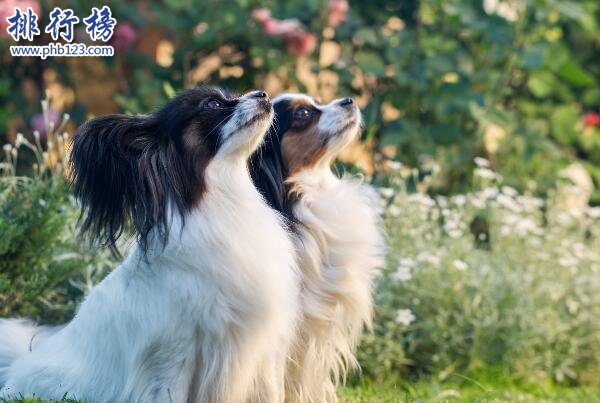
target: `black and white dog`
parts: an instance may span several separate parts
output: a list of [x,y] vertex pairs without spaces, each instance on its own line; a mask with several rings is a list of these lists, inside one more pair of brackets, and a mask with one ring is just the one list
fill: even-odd
[[288,364],[286,376],[286,402],[314,402],[337,401],[336,388],[338,382],[356,362],[354,354],[357,342],[364,327],[371,325],[373,300],[372,295],[373,281],[379,267],[383,266],[384,240],[379,221],[377,196],[373,189],[359,180],[348,177],[339,178],[331,171],[331,164],[337,156],[360,132],[361,118],[359,110],[351,98],[342,98],[323,106],[304,94],[284,94],[274,100],[275,122],[263,145],[251,160],[253,180],[272,207],[282,212],[295,228],[301,275],[302,318]]
[[272,121],[273,109],[266,93],[259,91],[231,98],[218,89],[205,87],[184,92],[154,114],[139,116],[110,115],[89,121],[75,135],[71,157],[74,189],[83,207],[82,229],[106,244],[113,245],[129,219],[137,231],[138,241],[132,253],[89,294],[70,324],[47,332],[39,341],[32,337],[37,328],[7,319],[0,323],[0,385],[4,384],[0,396],[34,395],[45,398],[69,397],[93,401],[180,402],[281,402],[284,398],[284,371],[299,312],[299,278],[295,263],[295,248],[279,214],[268,206],[252,183],[246,162],[259,145]]
[[[347,146],[360,131],[360,113],[350,98],[344,98],[323,106],[303,94],[285,94],[274,101],[276,120],[262,146],[251,156],[250,167],[253,181],[273,209],[282,213],[290,226],[294,228],[300,256],[302,295],[302,315],[295,342],[291,347],[286,372],[286,401],[295,402],[336,401],[336,384],[349,366],[355,365],[354,350],[363,326],[370,324],[372,312],[372,281],[383,259],[383,238],[377,216],[377,197],[370,187],[357,180],[346,177],[339,179],[331,171],[330,165],[339,152]],[[0,353],[0,385],[6,377],[10,362],[39,345],[59,328],[36,327],[33,323],[17,320],[0,320]],[[84,221],[84,227],[104,234],[104,240],[113,243],[121,227],[103,233],[105,226],[94,227],[88,216],[88,221]],[[295,290],[290,288],[291,297],[283,306],[293,309]],[[269,381],[256,384],[253,400]],[[280,393],[275,399],[263,394],[262,401],[281,400]],[[286,332],[282,346],[289,345],[290,334]],[[229,394],[213,395],[213,400],[228,398]],[[288,331],[295,330],[292,323]],[[165,355],[165,364],[170,359]]]

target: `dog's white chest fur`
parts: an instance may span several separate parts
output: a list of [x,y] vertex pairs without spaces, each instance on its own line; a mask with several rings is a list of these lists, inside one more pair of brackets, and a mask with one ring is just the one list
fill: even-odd
[[350,178],[338,179],[328,172],[306,172],[292,181],[302,189],[302,196],[294,210],[295,215],[302,224],[300,234],[300,265],[302,276],[302,306],[303,318],[300,327],[300,342],[293,355],[293,361],[289,366],[288,392],[292,401],[337,401],[336,390],[337,380],[344,375],[347,368],[356,365],[354,353],[357,342],[364,326],[370,326],[372,318],[372,291],[374,278],[383,264],[384,242],[379,223],[377,195],[369,186]]

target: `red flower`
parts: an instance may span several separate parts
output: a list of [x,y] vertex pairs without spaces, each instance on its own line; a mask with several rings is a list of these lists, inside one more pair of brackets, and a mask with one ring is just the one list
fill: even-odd
[[583,118],[583,122],[584,126],[589,127],[591,127],[600,126],[600,114],[599,114],[595,112],[589,112],[585,114]]
[[316,45],[316,37],[313,33],[299,32],[295,31],[286,36],[287,51],[291,54],[298,56],[303,56],[310,53],[315,49]]

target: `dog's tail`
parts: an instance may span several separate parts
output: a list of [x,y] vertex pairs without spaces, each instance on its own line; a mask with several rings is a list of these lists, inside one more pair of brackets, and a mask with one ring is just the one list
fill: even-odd
[[22,319],[4,319],[0,318],[0,387],[4,385],[7,379],[9,368],[14,361],[23,355],[31,351],[35,346],[55,333],[62,327],[60,326],[55,327],[47,326],[39,326],[30,321]]

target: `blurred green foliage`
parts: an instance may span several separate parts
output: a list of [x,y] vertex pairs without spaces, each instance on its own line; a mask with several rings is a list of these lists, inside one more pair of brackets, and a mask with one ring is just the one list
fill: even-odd
[[[128,31],[113,39],[117,56],[96,61],[105,64],[117,88],[107,96],[126,112],[144,112],[164,102],[176,90],[208,81],[238,90],[262,87],[276,91],[292,90],[307,91],[326,100],[336,95],[353,95],[359,97],[367,126],[363,137],[370,150],[381,151],[425,172],[432,168],[423,162],[433,160],[441,166],[430,190],[439,194],[463,191],[471,185],[471,163],[474,156],[486,156],[511,185],[545,194],[556,182],[557,172],[574,160],[581,161],[600,189],[600,123],[592,123],[585,116],[600,113],[600,17],[600,4],[595,0],[570,1],[556,0],[464,0],[350,1],[347,11],[335,1],[317,0],[293,2],[237,0],[229,2],[169,0],[159,3],[108,1],[122,29],[126,24]],[[3,70],[0,76],[0,93],[6,99],[0,109],[0,132],[7,132],[7,119],[22,113],[25,122],[34,111],[23,93],[23,80],[32,79],[39,86],[45,85],[44,69],[55,69],[61,84],[75,87],[75,100],[70,109],[76,121],[84,121],[90,102],[79,96],[95,73],[86,71],[84,82],[78,84],[74,70],[84,68],[59,58],[44,61],[6,56],[9,39],[1,41]],[[269,22],[296,19],[302,33],[294,39],[306,47],[300,51],[290,51],[290,36],[275,34],[252,13],[263,8],[271,11]],[[83,16],[97,3],[87,0],[73,4],[62,1]],[[59,3],[40,1],[45,11]],[[316,46],[312,51],[307,35],[314,35]],[[595,191],[592,202],[600,202],[600,192]]]

